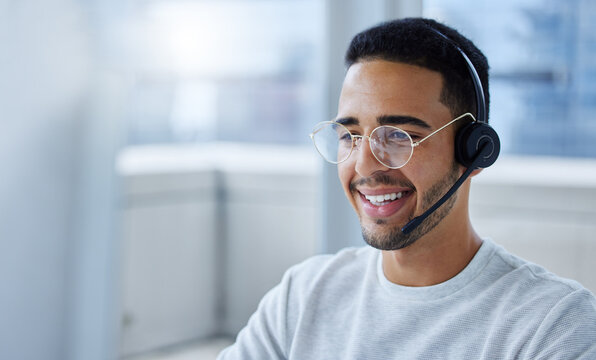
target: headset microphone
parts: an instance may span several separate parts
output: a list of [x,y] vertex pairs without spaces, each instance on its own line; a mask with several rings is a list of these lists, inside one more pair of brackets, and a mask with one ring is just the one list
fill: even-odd
[[443,204],[446,200],[450,198],[470,175],[475,169],[488,167],[496,161],[500,151],[500,141],[497,133],[488,123],[484,93],[479,76],[471,61],[465,53],[455,42],[436,29],[430,27],[429,29],[441,36],[454,46],[463,57],[473,82],[476,96],[477,114],[477,121],[470,123],[459,129],[455,137],[455,156],[457,161],[467,168],[465,171],[445,195],[421,215],[416,217],[409,222],[401,229],[402,233],[407,234],[411,232]]
[[421,215],[416,217],[409,222],[401,229],[402,233],[407,234],[414,230],[419,225],[448,199],[452,196],[463,183],[471,174],[475,169],[479,168],[479,164],[483,162],[487,156],[489,156],[494,150],[493,145],[487,142],[482,147],[474,159],[471,164],[455,183],[443,197]]

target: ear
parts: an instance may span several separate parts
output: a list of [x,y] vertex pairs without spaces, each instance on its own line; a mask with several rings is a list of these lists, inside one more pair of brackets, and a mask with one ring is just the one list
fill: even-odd
[[479,168],[473,171],[472,172],[470,175],[470,177],[473,177],[477,175],[481,172],[482,172],[483,168]]

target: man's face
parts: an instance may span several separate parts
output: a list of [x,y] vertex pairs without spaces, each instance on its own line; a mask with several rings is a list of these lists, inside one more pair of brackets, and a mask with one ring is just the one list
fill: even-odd
[[[424,212],[450,188],[459,176],[460,168],[455,162],[453,149],[454,139],[453,127],[449,127],[416,147],[410,161],[401,169],[390,169],[378,162],[370,151],[368,140],[363,140],[347,161],[338,165],[338,174],[346,195],[359,216],[364,238],[370,245],[383,250],[396,250],[409,245],[445,221],[456,201],[456,196],[452,197],[410,234],[404,235],[400,230],[408,221]],[[345,123],[353,135],[368,135],[379,125],[391,125],[401,128],[410,134],[414,142],[426,136],[451,120],[453,116],[447,107],[439,101],[442,88],[442,76],[437,72],[411,65],[380,60],[372,60],[354,64],[348,69],[339,102],[337,121]],[[381,201],[379,195],[389,199]]]

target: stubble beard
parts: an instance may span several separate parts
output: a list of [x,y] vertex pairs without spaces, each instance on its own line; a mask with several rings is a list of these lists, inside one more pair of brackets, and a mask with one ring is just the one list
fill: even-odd
[[[434,228],[449,214],[457,199],[457,191],[443,204],[435,211],[424,220],[421,224],[408,234],[404,234],[401,230],[402,226],[396,226],[385,231],[372,231],[361,224],[362,234],[365,242],[371,246],[380,250],[399,250],[411,245]],[[424,210],[428,209],[442,197],[457,180],[459,176],[459,165],[454,161],[452,167],[443,180],[436,183],[424,194],[422,200]],[[381,226],[387,223],[381,219],[377,221],[377,225]],[[415,216],[411,216],[408,221],[412,220]]]

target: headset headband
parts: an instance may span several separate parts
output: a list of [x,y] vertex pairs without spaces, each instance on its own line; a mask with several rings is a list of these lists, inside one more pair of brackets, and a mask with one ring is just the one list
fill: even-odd
[[473,64],[469,58],[465,53],[458,45],[457,43],[436,29],[431,27],[428,28],[433,31],[445,39],[455,47],[462,56],[466,62],[467,67],[473,82],[474,87],[476,95],[476,100],[477,110],[476,114],[477,120],[482,123],[488,124],[488,120],[486,112],[486,105],[484,93],[480,78]]

